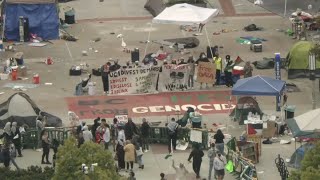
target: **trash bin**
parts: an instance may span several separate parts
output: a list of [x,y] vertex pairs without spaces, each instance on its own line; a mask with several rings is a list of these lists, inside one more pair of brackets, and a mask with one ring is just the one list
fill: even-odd
[[295,110],[296,107],[291,105],[292,106],[287,106],[285,109],[285,115],[286,119],[289,119],[294,118],[294,114]]

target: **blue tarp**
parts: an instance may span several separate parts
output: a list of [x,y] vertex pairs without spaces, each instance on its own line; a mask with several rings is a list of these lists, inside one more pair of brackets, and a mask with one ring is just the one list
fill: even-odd
[[59,21],[56,4],[6,4],[5,11],[6,18],[5,23],[5,35],[6,39],[11,40],[15,40],[15,41],[19,40],[19,16],[25,17],[29,19],[29,32],[35,34],[45,40],[58,39],[59,37]]
[[238,80],[232,89],[232,95],[249,96],[276,96],[281,95],[283,90],[284,90],[285,85],[285,81],[279,80],[274,79],[269,77],[262,76],[258,76],[260,75],[252,77]]

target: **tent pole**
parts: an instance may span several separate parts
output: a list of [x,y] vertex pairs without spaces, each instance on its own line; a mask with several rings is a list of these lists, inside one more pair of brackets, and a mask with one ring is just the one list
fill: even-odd
[[[213,57],[213,52],[212,51],[210,42],[207,31],[206,26],[204,27],[205,31],[206,37],[210,51],[210,52]],[[207,57],[209,58],[208,55]]]
[[145,49],[144,56],[142,57],[145,57],[147,52],[149,41],[150,43],[150,39],[152,26],[153,23],[150,24],[150,29],[149,29],[147,41]]

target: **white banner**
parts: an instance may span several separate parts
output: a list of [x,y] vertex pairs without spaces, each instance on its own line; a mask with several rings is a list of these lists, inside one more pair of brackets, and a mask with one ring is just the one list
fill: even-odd
[[188,88],[188,82],[189,74],[190,70],[188,64],[177,65],[169,64],[167,65],[163,65],[162,67],[162,71],[160,74],[158,86],[159,87],[159,91],[163,92],[170,91],[180,91],[187,90]]
[[133,68],[127,69],[121,69],[110,73],[109,76],[109,93],[114,95],[117,94],[136,94],[151,93],[155,93],[156,91],[156,85],[158,76],[160,69],[161,68],[157,66],[154,66],[150,67]]

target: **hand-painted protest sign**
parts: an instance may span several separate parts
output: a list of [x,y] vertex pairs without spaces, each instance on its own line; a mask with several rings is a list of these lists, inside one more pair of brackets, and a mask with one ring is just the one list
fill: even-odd
[[216,70],[215,69],[215,65],[213,63],[207,62],[200,62],[198,66],[197,81],[197,82],[204,83],[209,83],[213,84],[215,79],[215,74]]
[[124,124],[128,122],[128,115],[115,115],[115,117],[118,121],[119,123],[123,123]]
[[188,82],[189,74],[190,70],[188,64],[177,65],[171,64],[167,64],[169,65],[163,65],[162,68],[162,73],[160,73],[159,81],[158,85],[159,89],[159,91],[163,92],[172,91],[182,91],[187,89],[188,88],[187,84]]
[[134,68],[128,69],[121,69],[110,73],[109,76],[109,90],[110,94],[130,94],[151,93],[155,93],[156,91],[156,85],[158,76],[160,69],[161,68],[157,66],[153,66],[151,67]]

